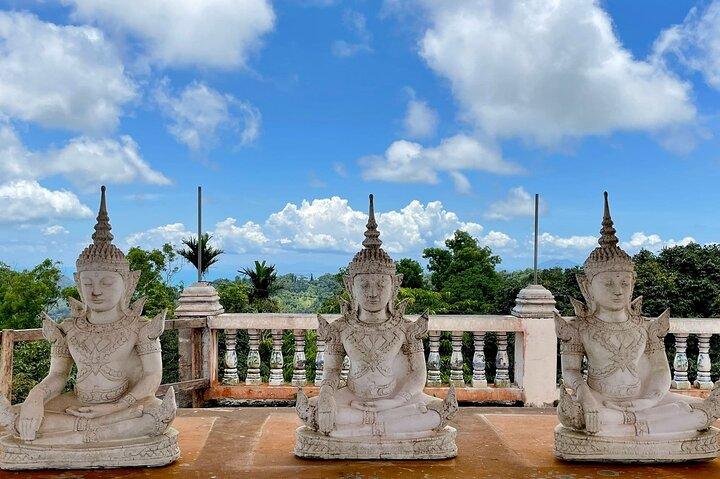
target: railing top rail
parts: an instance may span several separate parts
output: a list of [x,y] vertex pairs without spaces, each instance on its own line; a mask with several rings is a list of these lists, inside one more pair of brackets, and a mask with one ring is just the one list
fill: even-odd
[[[720,318],[670,318],[670,333],[691,334],[720,334]],[[576,316],[564,316],[565,319],[574,319]]]
[[[208,328],[213,329],[234,329],[245,330],[250,329],[307,330],[318,329],[317,314],[307,313],[224,313],[217,316],[208,318]],[[507,315],[430,315],[429,322],[429,329],[440,331],[485,331],[508,332],[523,331],[522,319]],[[331,322],[336,320],[341,316],[337,314],[323,314],[324,318]],[[410,319],[414,319],[419,315],[408,315]]]

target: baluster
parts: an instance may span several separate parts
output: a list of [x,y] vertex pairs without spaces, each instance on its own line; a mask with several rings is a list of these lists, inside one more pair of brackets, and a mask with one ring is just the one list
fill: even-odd
[[247,384],[261,384],[260,369],[261,361],[259,351],[260,331],[256,329],[248,329],[249,341],[249,350],[247,360],[247,374],[245,382]]
[[494,383],[496,387],[510,387],[509,370],[509,357],[507,351],[507,332],[496,332],[497,349],[496,362],[495,361],[496,368],[495,381]]
[[270,370],[269,385],[282,385],[284,380],[283,375],[283,369],[284,361],[282,351],[282,330],[272,330],[273,348],[270,359]]
[[237,368],[237,354],[236,350],[237,338],[237,330],[233,329],[227,329],[225,332],[225,341],[226,349],[224,359],[224,370],[222,382],[225,384],[238,384],[239,380]]
[[676,351],[673,363],[674,373],[673,379],[670,386],[675,389],[690,389],[691,385],[688,379],[688,361],[686,353],[688,334],[684,333],[675,333],[675,343]]
[[451,331],[452,345],[452,351],[450,361],[451,372],[450,373],[450,382],[457,387],[464,387],[465,385],[463,374],[463,368],[462,343],[463,331]]
[[323,380],[324,374],[324,365],[325,357],[324,359],[325,344],[324,340],[317,338],[316,345],[317,350],[315,364],[316,368],[314,386],[321,386]]
[[349,372],[350,364],[350,360],[348,356],[346,355],[343,360],[342,365],[342,367],[340,377],[340,387],[342,387],[346,385]]
[[294,330],[295,353],[294,354],[294,369],[291,384],[294,386],[305,386],[307,381],[306,378],[305,364],[306,360],[305,353],[305,330]]
[[698,341],[699,353],[697,365],[697,377],[694,386],[701,389],[713,389],[714,385],[711,379],[710,373],[711,369],[711,361],[709,353],[710,346],[711,334],[707,334],[698,334]]
[[439,345],[440,339],[440,331],[429,331],[429,353],[427,363],[427,378],[426,385],[429,387],[437,387],[441,386],[440,363]]
[[473,333],[474,344],[473,367],[472,387],[477,388],[483,388],[488,386],[485,370],[486,364],[484,350],[484,332],[478,332]]

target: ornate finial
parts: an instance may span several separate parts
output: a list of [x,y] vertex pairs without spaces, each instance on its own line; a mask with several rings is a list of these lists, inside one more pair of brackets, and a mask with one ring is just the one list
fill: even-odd
[[111,226],[109,222],[109,217],[106,206],[106,188],[103,184],[101,187],[101,197],[99,211],[96,220],[98,221],[94,227],[95,231],[92,236],[93,242],[97,245],[110,243],[114,238],[111,232]]
[[604,194],[604,214],[602,222],[602,227],[600,231],[601,235],[598,242],[601,246],[614,246],[618,244],[618,240],[612,219],[610,213],[607,190]]
[[366,232],[364,233],[365,239],[362,243],[364,247],[369,249],[374,248],[378,248],[382,245],[382,241],[379,238],[380,234],[377,228],[377,223],[375,219],[374,208],[374,198],[371,193],[369,196],[369,218],[366,227]]

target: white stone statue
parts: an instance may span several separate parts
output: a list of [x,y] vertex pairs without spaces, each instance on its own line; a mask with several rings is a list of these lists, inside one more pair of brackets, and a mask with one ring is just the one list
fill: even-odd
[[[654,320],[642,316],[642,297],[632,300],[636,275],[632,258],[619,247],[605,192],[604,215],[599,243],[584,264],[584,274],[577,276],[586,304],[573,300],[577,318],[568,321],[556,314],[556,332],[561,341],[562,382],[558,413],[561,424],[555,430],[555,452],[559,458],[570,460],[635,462],[672,462],[699,459],[710,459],[718,456],[718,429],[711,426],[720,413],[720,389],[713,390],[708,398],[703,400],[670,392],[671,376],[663,340],[669,329],[669,309]],[[582,366],[584,357],[587,361],[587,379],[583,378]]]
[[[160,336],[164,329],[165,311],[150,320],[141,316],[144,298],[130,304],[141,272],[129,270],[129,264],[122,251],[113,245],[103,186],[93,241],[78,257],[75,278],[81,301],[69,299],[72,316],[57,324],[45,315],[42,334],[52,343],[50,370],[46,378],[35,386],[21,405],[11,406],[7,398],[0,397],[0,424],[10,432],[0,438],[0,469],[81,468],[136,466],[157,466],[171,463],[179,457],[176,430],[170,427],[176,412],[174,392],[171,387],[162,401],[154,396],[162,377]],[[77,374],[73,391],[63,392],[74,364]]]
[[[296,408],[305,425],[297,429],[295,454],[299,456],[332,459],[435,459],[453,457],[457,454],[455,440],[456,430],[446,424],[458,409],[453,387],[444,400],[425,395],[423,391],[426,380],[426,366],[422,339],[427,332],[428,318],[426,313],[414,322],[403,317],[405,303],[397,303],[397,295],[403,276],[396,273],[395,263],[381,247],[371,194],[369,218],[362,249],[349,264],[344,284],[351,299],[342,305],[342,317],[330,324],[320,315],[318,338],[325,341],[323,380],[318,398],[309,399],[299,389]],[[349,371],[346,385],[341,385],[341,371],[346,354],[349,359]]]

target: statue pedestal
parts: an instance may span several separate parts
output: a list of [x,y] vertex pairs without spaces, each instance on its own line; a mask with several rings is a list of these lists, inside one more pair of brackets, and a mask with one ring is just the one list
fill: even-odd
[[456,435],[457,430],[449,425],[438,432],[414,437],[396,438],[373,436],[342,438],[330,437],[315,431],[305,426],[301,426],[296,431],[295,455],[304,458],[329,459],[352,459],[356,460],[375,459],[445,459],[457,456]]
[[562,460],[594,462],[643,463],[663,463],[682,462],[694,460],[714,460],[720,451],[718,440],[720,429],[712,427],[706,431],[671,434],[660,434],[652,436],[620,437],[594,436],[559,425],[555,429],[555,456]]
[[55,469],[77,469],[131,467],[143,466],[148,467],[164,466],[177,460],[180,455],[177,430],[170,428],[164,433],[154,437],[121,441],[109,441],[97,444],[61,445],[34,445],[30,442],[24,442],[8,434],[0,437],[0,469],[8,470]]

